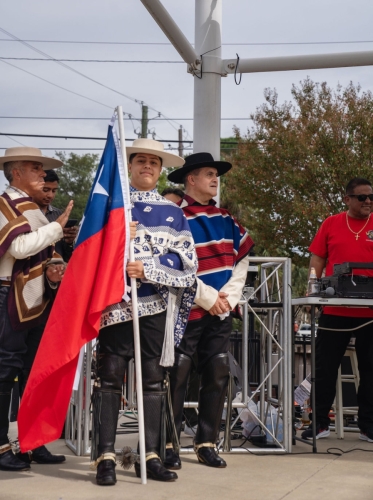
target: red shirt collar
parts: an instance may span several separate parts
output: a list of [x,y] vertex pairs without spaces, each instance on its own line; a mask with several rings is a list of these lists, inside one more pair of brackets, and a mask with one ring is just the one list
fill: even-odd
[[[185,194],[183,199],[178,202],[178,206],[179,205],[185,200],[190,207],[190,205],[199,206],[203,206],[202,204],[195,200],[191,197],[189,195]],[[214,206],[216,205],[216,201],[214,199],[210,199],[208,205]]]

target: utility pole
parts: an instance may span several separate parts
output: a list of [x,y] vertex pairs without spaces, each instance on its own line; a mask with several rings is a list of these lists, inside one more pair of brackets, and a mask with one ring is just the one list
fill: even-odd
[[141,138],[147,138],[148,132],[148,106],[146,106],[142,104],[142,110],[141,129]]
[[184,156],[183,155],[183,142],[182,144],[183,137],[183,128],[181,124],[180,127],[178,131],[178,138],[179,142],[178,151],[180,157]]

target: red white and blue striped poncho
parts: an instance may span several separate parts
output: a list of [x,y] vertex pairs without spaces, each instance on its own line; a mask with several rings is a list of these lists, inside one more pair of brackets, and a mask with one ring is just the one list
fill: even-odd
[[[186,194],[179,204],[187,218],[195,243],[198,260],[198,268],[197,275],[203,282],[219,291],[231,278],[234,267],[248,254],[254,245],[253,241],[242,225],[225,209],[217,207],[213,199],[208,205],[202,205]],[[190,314],[189,321],[197,320],[209,313],[195,303]]]

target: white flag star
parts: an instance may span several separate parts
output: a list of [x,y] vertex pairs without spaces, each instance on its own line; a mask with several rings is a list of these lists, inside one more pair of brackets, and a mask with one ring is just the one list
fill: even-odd
[[100,171],[99,176],[92,192],[92,199],[94,194],[102,194],[106,196],[110,196],[109,195],[102,185],[101,185],[99,181],[103,172],[104,166],[103,164],[102,167]]

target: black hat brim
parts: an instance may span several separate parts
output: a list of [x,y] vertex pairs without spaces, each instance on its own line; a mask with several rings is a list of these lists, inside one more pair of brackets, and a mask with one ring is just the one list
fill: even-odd
[[218,176],[223,175],[229,171],[232,167],[231,163],[223,161],[212,161],[207,163],[203,162],[186,165],[172,172],[168,176],[168,178],[171,182],[179,184],[182,183],[186,175],[190,172],[196,169],[204,167],[211,167],[216,168],[218,172]]

